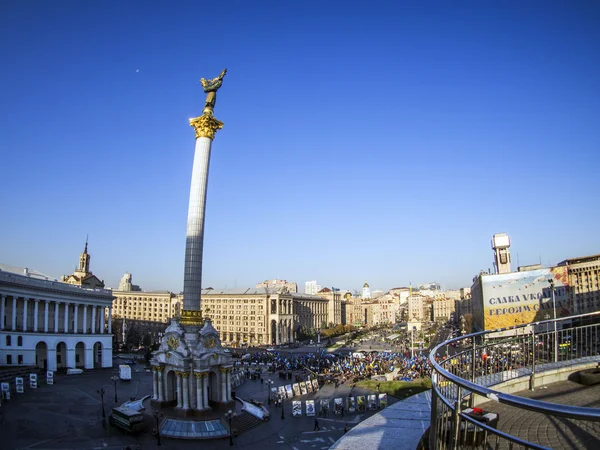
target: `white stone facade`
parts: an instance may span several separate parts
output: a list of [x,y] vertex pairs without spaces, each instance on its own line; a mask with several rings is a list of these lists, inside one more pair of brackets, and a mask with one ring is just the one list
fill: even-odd
[[89,369],[100,367],[112,367],[112,327],[110,310],[112,303],[112,296],[109,290],[102,289],[90,289],[32,276],[26,270],[20,271],[24,275],[6,270],[6,265],[0,272],[0,365],[25,365],[38,367],[53,371],[63,368],[80,368]]

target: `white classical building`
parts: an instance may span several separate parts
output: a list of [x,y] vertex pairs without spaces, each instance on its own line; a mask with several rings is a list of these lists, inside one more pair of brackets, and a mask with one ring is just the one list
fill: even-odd
[[112,293],[107,289],[93,289],[67,284],[27,268],[19,268],[0,264],[0,365],[29,365],[53,371],[63,368],[85,368],[112,367],[112,336],[110,309],[112,305]]

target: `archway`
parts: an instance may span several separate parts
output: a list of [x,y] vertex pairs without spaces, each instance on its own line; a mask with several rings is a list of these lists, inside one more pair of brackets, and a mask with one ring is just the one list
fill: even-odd
[[56,365],[57,369],[66,368],[67,366],[67,348],[65,343],[63,342],[59,342],[56,347]]
[[220,393],[217,374],[213,371],[210,371],[208,378],[208,397],[210,402],[219,402],[219,393]]
[[47,370],[48,365],[47,356],[47,352],[48,348],[46,343],[42,341],[37,344],[35,349],[36,367],[42,369]]
[[171,402],[176,405],[177,403],[177,377],[174,371],[172,370],[167,373],[166,379],[165,394],[165,399],[167,402]]
[[75,351],[75,367],[78,368],[85,368],[85,346],[83,342],[80,342],[76,344]]
[[271,320],[271,344],[276,344],[277,340],[277,324],[276,320]]
[[102,357],[103,347],[102,343],[99,341],[94,344],[93,351],[93,355],[94,367],[97,368],[101,368],[102,366]]

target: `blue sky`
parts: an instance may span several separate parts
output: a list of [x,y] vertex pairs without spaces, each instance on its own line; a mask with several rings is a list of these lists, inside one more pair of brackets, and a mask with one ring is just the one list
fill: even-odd
[[145,289],[182,290],[186,218],[195,137],[187,119],[201,114],[205,95],[198,79],[215,77],[225,67],[229,70],[217,98],[215,116],[226,124],[213,143],[207,201],[203,285],[218,288],[246,287],[273,277],[303,283],[315,279],[324,286],[358,290],[366,278],[373,290],[437,280],[447,289],[470,285],[473,275],[492,266],[491,236],[506,231],[511,237],[514,264],[554,263],[569,257],[599,253],[600,47],[600,2],[585,2],[263,2],[5,1],[0,5],[1,71],[0,143],[3,178],[0,262],[33,268],[55,276],[72,272],[89,233],[92,271],[114,288],[126,270]]

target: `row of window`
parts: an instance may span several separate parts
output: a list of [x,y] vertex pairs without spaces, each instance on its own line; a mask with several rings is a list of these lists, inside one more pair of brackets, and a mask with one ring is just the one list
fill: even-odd
[[[12,337],[8,335],[6,337],[6,346],[11,346],[12,344]],[[17,346],[23,346],[23,338],[22,336],[18,336],[17,339]]]

